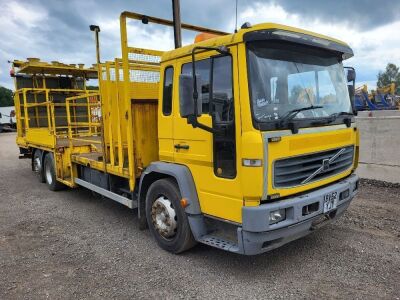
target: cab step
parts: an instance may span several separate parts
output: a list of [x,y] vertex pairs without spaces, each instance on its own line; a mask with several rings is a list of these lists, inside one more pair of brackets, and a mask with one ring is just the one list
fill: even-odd
[[238,252],[239,250],[239,246],[231,241],[230,241],[211,235],[205,235],[200,238],[199,242],[202,243],[206,244],[213,247],[218,248],[222,250],[233,252]]

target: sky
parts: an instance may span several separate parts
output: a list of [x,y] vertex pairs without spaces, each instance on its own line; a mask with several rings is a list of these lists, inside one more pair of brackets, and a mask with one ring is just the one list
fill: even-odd
[[[9,75],[10,65],[7,61],[35,56],[45,61],[58,61],[66,63],[85,63],[88,67],[95,63],[95,49],[93,33],[89,31],[89,24],[99,25],[101,29],[100,35],[101,55],[102,60],[109,60],[121,56],[119,26],[119,16],[122,11],[133,11],[144,14],[168,19],[172,19],[172,6],[170,0],[46,0],[32,0],[26,1],[0,0],[0,85],[13,89],[13,83]],[[337,0],[333,1],[311,0],[238,0],[238,26],[246,22],[253,24],[272,22],[298,27],[334,37],[346,42],[353,48],[355,56],[343,63],[347,66],[354,66],[357,71],[357,86],[366,83],[370,89],[375,87],[378,72],[384,69],[389,61],[400,66],[400,0]],[[215,0],[211,1],[181,0],[181,14],[182,22],[233,32],[235,25],[235,0]],[[139,22],[131,22],[129,26],[128,34],[132,46],[163,50],[173,49],[173,28],[156,25],[144,25]],[[193,42],[193,33],[183,32],[183,45]]]

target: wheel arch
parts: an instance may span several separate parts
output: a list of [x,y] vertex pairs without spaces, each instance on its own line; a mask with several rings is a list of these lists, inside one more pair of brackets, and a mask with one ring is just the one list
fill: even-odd
[[173,178],[176,182],[179,188],[182,197],[187,199],[189,205],[185,208],[185,212],[190,215],[196,215],[201,214],[200,204],[199,201],[195,184],[191,173],[187,166],[172,163],[158,162],[154,162],[144,171],[140,179],[139,187],[138,206],[138,212],[140,227],[142,229],[146,228],[145,203],[147,192],[151,184],[159,179],[168,178]]

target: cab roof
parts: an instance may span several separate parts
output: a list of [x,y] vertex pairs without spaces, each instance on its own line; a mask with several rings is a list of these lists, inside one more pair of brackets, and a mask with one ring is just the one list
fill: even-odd
[[[246,41],[246,34],[267,31],[281,31],[294,34],[298,34],[303,37],[308,36],[314,41],[322,47],[325,42],[337,45],[341,50],[337,50],[337,51],[347,55],[343,58],[346,59],[354,55],[349,45],[342,41],[331,37],[298,28],[274,23],[260,23],[262,24],[255,25],[248,28],[241,29],[236,33],[218,36],[219,37],[212,38],[169,51],[164,52],[161,59],[162,62],[190,55],[194,47],[200,46],[209,47],[227,46],[240,43]],[[297,43],[303,43],[303,39],[299,39]],[[329,49],[327,46],[323,48]]]

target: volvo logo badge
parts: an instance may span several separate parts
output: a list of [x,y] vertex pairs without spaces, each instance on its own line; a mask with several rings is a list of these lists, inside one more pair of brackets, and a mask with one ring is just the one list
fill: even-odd
[[329,170],[330,164],[330,159],[324,159],[322,162],[322,171],[325,172],[328,170]]

